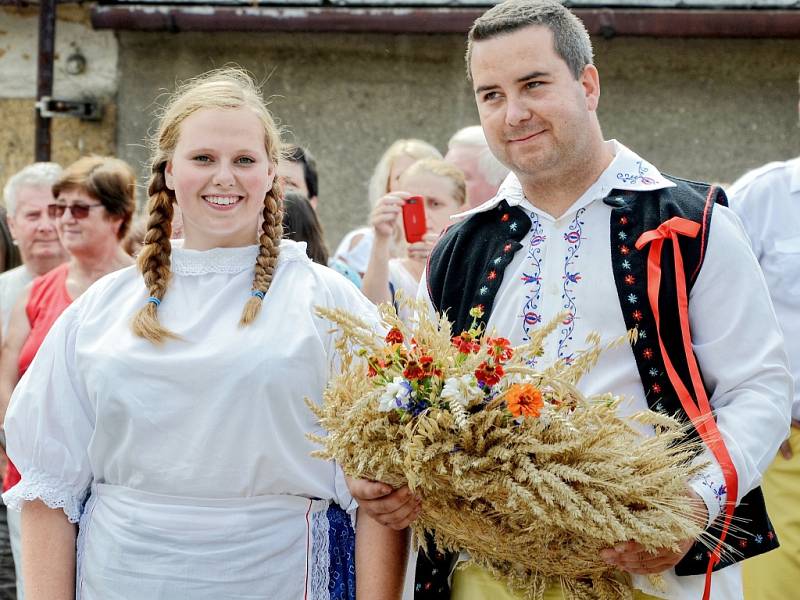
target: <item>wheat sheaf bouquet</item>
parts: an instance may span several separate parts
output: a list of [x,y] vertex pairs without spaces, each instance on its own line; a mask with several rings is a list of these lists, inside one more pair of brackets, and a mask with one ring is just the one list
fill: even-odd
[[[631,579],[599,559],[600,550],[634,539],[649,549],[675,547],[682,540],[701,536],[701,528],[694,522],[685,482],[704,466],[693,461],[699,447],[685,440],[685,428],[671,418],[648,411],[623,419],[616,414],[620,399],[611,394],[585,398],[575,384],[595,364],[602,350],[598,336],[587,339],[587,349],[569,364],[561,361],[541,370],[530,366],[543,352],[543,341],[557,327],[557,320],[535,332],[528,344],[512,348],[508,340],[488,334],[478,325],[482,308],[472,309],[473,323],[469,330],[454,334],[446,318],[435,320],[417,305],[417,321],[412,329],[400,322],[392,306],[382,305],[379,314],[388,334],[377,334],[373,325],[343,310],[318,309],[341,333],[338,343],[343,362],[340,373],[331,380],[320,406],[310,404],[328,436],[314,438],[322,447],[317,456],[338,461],[348,475],[382,481],[395,486],[407,485],[423,498],[421,513],[411,526],[417,545],[429,534],[440,551],[467,551],[473,562],[485,568],[526,598],[537,599],[551,582],[560,583],[567,599],[620,599],[632,597]],[[634,424],[653,425],[657,434],[644,437]]]

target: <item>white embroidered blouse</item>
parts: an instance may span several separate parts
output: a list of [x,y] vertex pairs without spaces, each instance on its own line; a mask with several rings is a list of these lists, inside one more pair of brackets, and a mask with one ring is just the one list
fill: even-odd
[[204,252],[174,248],[172,258],[172,279],[159,310],[160,322],[182,338],[158,346],[132,335],[129,321],[148,296],[140,274],[132,267],[105,276],[68,308],[54,326],[15,392],[5,422],[9,454],[21,473],[22,481],[3,496],[10,508],[19,509],[23,501],[40,498],[52,507],[62,507],[72,523],[77,521],[92,483],[122,486],[153,493],[210,498],[250,497],[266,494],[284,494],[329,499],[352,511],[355,506],[336,465],[309,456],[316,447],[305,435],[320,430],[303,398],[318,402],[335,360],[330,322],[313,315],[314,305],[337,306],[369,316],[375,308],[343,277],[308,260],[301,244],[283,241],[274,280],[256,322],[244,328],[237,325],[250,289],[257,247],[216,249]]

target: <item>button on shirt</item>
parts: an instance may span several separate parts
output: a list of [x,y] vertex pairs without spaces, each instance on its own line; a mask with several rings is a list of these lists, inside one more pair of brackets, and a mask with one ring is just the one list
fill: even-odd
[[[602,201],[613,190],[655,190],[674,186],[655,167],[615,140],[608,143],[616,157],[591,187],[558,219],[535,207],[524,194],[519,180],[512,173],[504,182],[495,198],[454,218],[489,210],[505,199],[511,205],[524,209],[532,226],[506,271],[486,327],[518,344],[527,340],[533,329],[565,313],[556,331],[547,340],[539,365],[546,366],[558,359],[571,360],[586,346],[586,336],[595,331],[608,343],[627,334],[612,267],[610,232],[611,207]],[[788,428],[791,385],[782,338],[760,270],[737,217],[723,206],[714,207],[705,261],[691,292],[689,314],[694,349],[711,394],[710,401],[739,477],[739,498],[758,485],[762,473],[771,462]],[[627,400],[620,409],[625,415],[649,408],[631,347],[626,344],[604,352],[596,366],[581,380],[579,387],[587,396],[611,391]],[[719,515],[726,501],[724,478],[710,452],[705,456],[713,464],[691,484],[708,506],[711,521]],[[681,599],[702,596],[703,576],[678,577],[671,571],[664,573],[666,590],[656,590],[645,577],[634,576],[635,586],[657,597]],[[714,575],[713,599],[742,597],[738,565],[733,565]],[[623,300],[632,306],[648,300],[631,295]],[[656,332],[643,330],[639,335],[655,337]],[[427,296],[427,286],[422,286],[419,293]]]
[[800,420],[800,158],[784,162],[774,162],[746,174],[730,188],[729,200],[731,208],[740,216],[763,271],[784,336],[795,383],[795,392],[792,413],[794,419]]

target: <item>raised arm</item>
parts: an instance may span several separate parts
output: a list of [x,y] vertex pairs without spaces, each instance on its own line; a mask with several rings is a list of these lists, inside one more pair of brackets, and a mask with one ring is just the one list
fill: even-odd
[[373,210],[371,217],[371,224],[374,230],[374,238],[367,269],[364,275],[362,283],[362,291],[366,297],[376,304],[392,301],[389,287],[389,261],[392,257],[391,253],[392,241],[397,227],[401,222],[401,212],[404,201],[409,195],[404,192],[394,192],[381,198]]

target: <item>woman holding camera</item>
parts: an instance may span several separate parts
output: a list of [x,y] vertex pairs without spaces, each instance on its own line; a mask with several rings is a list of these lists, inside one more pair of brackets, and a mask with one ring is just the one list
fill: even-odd
[[[466,200],[466,190],[464,176],[459,169],[439,159],[430,158],[414,162],[398,179],[398,191],[390,192],[379,199],[371,215],[371,222],[374,238],[367,269],[363,279],[362,290],[369,299],[376,303],[395,301],[398,290],[410,298],[416,297],[416,292],[431,250],[442,231],[449,226],[451,217],[464,207]],[[409,200],[420,202],[424,208],[425,232],[419,240],[409,236],[410,230],[403,221],[403,209]],[[401,249],[399,258],[392,258],[393,244]],[[405,312],[400,307],[401,318],[406,318]]]

